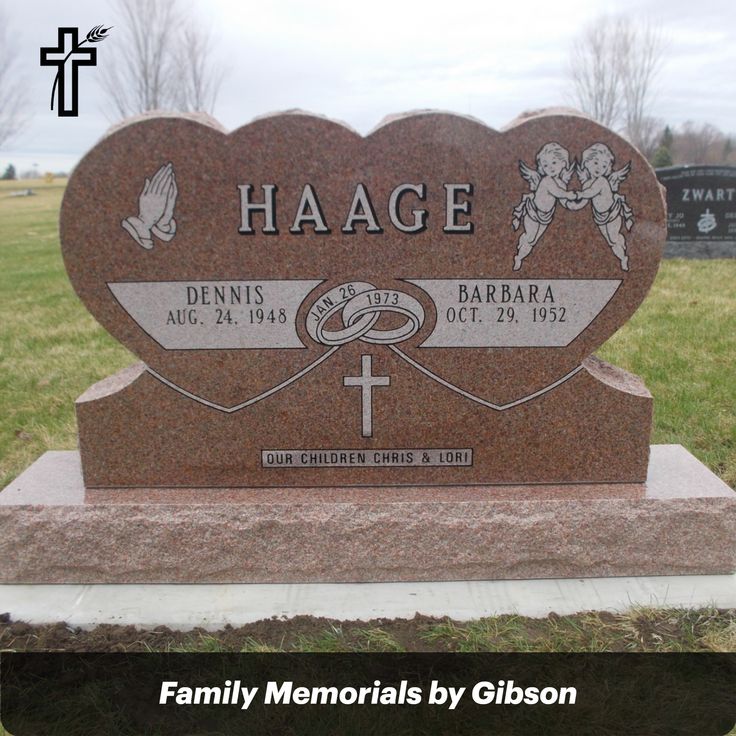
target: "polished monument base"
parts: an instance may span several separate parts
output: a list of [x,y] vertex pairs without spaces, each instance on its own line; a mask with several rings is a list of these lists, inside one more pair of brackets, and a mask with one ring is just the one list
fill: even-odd
[[48,452],[0,494],[0,584],[163,584],[308,583],[490,580],[694,575],[727,575],[736,571],[736,494],[680,445],[653,446],[646,484],[594,484],[499,486],[288,489],[116,489],[84,491],[77,452]]

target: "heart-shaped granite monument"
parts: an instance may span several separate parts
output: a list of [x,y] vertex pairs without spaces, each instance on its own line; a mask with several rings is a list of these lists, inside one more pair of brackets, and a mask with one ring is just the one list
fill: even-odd
[[[645,423],[652,409],[645,389],[630,377],[585,359],[631,317],[644,298],[657,272],[665,235],[664,201],[654,173],[640,153],[615,133],[577,114],[533,115],[500,133],[471,118],[423,112],[390,119],[366,137],[325,118],[299,113],[267,116],[226,135],[214,122],[180,117],[138,118],[114,130],[80,162],[69,183],[62,208],[61,233],[65,263],[75,289],[102,326],[143,360],[146,369],[127,384],[114,415],[134,424],[155,404],[157,390],[179,437],[192,422],[223,454],[223,462],[200,459],[190,442],[169,468],[149,447],[158,469],[125,483],[90,460],[85,476],[91,485],[302,485],[569,480],[574,473],[570,458],[553,461],[552,454],[568,453],[598,426],[586,456],[596,457],[595,440],[616,450],[610,418],[591,424],[580,416],[605,409],[606,400],[573,394],[581,372],[610,391],[623,390],[621,422]],[[80,403],[80,431],[95,399],[108,401],[117,388],[100,388]],[[627,480],[626,472],[607,477],[605,451],[599,467],[581,471],[582,479]],[[628,460],[632,480],[642,475],[642,442]],[[388,460],[340,455],[345,450],[399,453]],[[131,386],[143,381],[149,389],[137,416]],[[539,469],[526,472],[523,448],[537,448]],[[435,451],[455,451],[454,461],[442,462]]]

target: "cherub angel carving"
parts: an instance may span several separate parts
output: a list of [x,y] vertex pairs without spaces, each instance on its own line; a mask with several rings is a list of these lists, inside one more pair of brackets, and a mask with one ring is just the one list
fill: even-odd
[[[618,193],[619,186],[627,177],[631,169],[631,161],[614,172],[614,155],[604,143],[595,143],[582,152],[581,165],[577,167],[576,172],[583,187],[577,194],[578,200],[583,204],[589,200],[592,208],[594,221],[614,254],[619,260],[622,270],[629,271],[629,260],[626,248],[626,241],[622,229],[631,230],[634,223],[633,213],[624,196]],[[581,209],[577,206],[572,209]]]
[[513,269],[520,270],[523,261],[532,251],[553,219],[557,202],[566,207],[576,198],[576,193],[567,189],[572,174],[576,166],[576,161],[570,164],[568,151],[557,142],[548,142],[536,154],[536,171],[519,160],[519,169],[522,176],[529,184],[531,191],[522,195],[521,202],[514,208],[512,224],[515,231],[523,226],[523,231],[519,237]]
[[146,178],[139,199],[139,211],[137,216],[132,216],[124,219],[121,225],[141,247],[149,250],[153,248],[154,243],[152,235],[165,242],[171,241],[176,232],[176,222],[174,218],[174,209],[178,192],[172,163],[170,162],[161,166],[151,178]]

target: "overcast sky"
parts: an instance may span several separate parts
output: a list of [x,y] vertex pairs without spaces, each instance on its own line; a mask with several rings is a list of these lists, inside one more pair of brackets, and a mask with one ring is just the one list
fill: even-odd
[[[538,0],[459,0],[407,2],[376,0],[362,4],[348,0],[184,0],[192,16],[211,28],[217,40],[217,55],[228,72],[214,113],[227,128],[234,128],[259,115],[279,109],[301,108],[345,121],[365,134],[387,114],[418,108],[436,108],[474,115],[493,127],[501,127],[522,110],[571,103],[567,68],[571,41],[586,23],[603,13],[620,13],[661,24],[667,44],[652,114],[675,126],[687,120],[712,123],[727,132],[736,132],[736,6],[733,0],[669,0],[545,2]],[[18,73],[24,75],[31,104],[31,121],[25,132],[0,151],[0,171],[11,161],[20,172],[37,163],[39,171],[69,169],[109,126],[104,95],[98,85],[100,69],[116,41],[115,28],[98,48],[98,68],[80,68],[80,117],[59,118],[47,108],[55,69],[39,66],[39,46],[54,45],[58,25],[77,26],[83,36],[93,25],[121,25],[113,4],[92,0],[65,3],[58,0],[0,1],[18,43]]]

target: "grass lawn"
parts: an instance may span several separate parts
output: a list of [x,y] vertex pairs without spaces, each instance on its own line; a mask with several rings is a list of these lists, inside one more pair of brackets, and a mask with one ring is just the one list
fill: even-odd
[[[0,182],[0,441],[0,487],[4,486],[47,449],[72,449],[77,445],[73,401],[91,384],[134,360],[132,355],[108,336],[78,301],[65,274],[59,250],[57,220],[64,183],[30,183],[37,196],[10,198],[7,193],[30,185],[26,182]],[[695,261],[665,260],[650,296],[631,321],[601,349],[600,356],[642,376],[655,397],[654,443],[681,443],[733,487],[736,483],[736,370],[736,260]],[[284,622],[280,634],[259,635],[257,628],[216,635],[201,633],[154,636],[140,633],[117,639],[123,649],[217,650],[298,651],[437,649],[467,651],[736,650],[736,612],[639,610],[622,615],[591,614],[534,621],[508,615],[464,624],[448,621],[414,620],[409,633],[396,622],[379,623],[320,622]],[[43,647],[49,629],[24,632],[7,625],[0,626],[0,648]],[[69,632],[68,648],[84,647],[80,633]]]
[[105,625],[85,632],[62,623],[44,626],[32,626],[19,622],[0,625],[0,651],[66,651],[141,652],[156,651],[181,652],[447,652],[736,652],[736,610],[633,608],[625,613],[591,612],[568,616],[551,615],[541,620],[515,615],[505,615],[464,622],[418,616],[409,620],[339,621],[302,616],[291,619],[270,619],[216,632],[201,630],[180,632],[161,627],[147,631],[140,631],[131,626]]
[[0,381],[0,488],[4,486],[46,449],[72,449],[76,447],[73,400],[89,385],[132,361],[132,355],[109,336],[79,302],[66,275],[61,256],[58,237],[58,214],[65,181],[48,185],[37,182],[30,183],[37,196],[8,198],[8,192],[30,186],[24,182],[0,182]]

